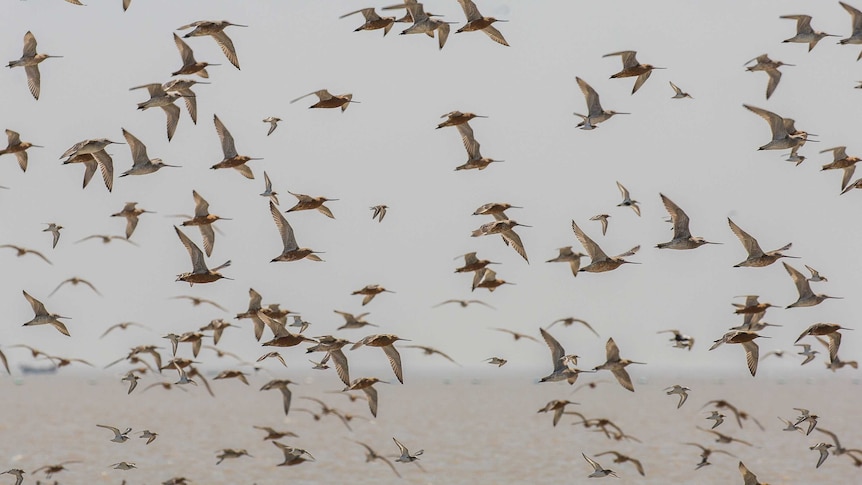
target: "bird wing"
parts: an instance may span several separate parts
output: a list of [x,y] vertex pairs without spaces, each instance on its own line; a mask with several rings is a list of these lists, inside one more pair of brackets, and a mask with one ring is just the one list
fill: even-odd
[[623,69],[626,69],[637,66],[639,64],[636,58],[636,51],[626,50],[628,51],[621,51],[607,54],[602,57],[621,56],[622,63],[623,65]]
[[298,245],[295,238],[294,231],[286,219],[270,200],[270,209],[272,216],[281,236],[284,247],[284,252],[292,251],[298,249]]
[[173,33],[175,43],[179,51],[184,66],[191,65],[195,64],[197,62],[194,57],[193,51],[179,36]]
[[629,375],[625,369],[621,367],[612,370],[613,375],[614,375],[621,386],[630,391],[634,393],[634,388],[631,379]]
[[606,360],[609,362],[620,361],[620,352],[618,347],[613,339],[614,338],[609,338],[606,344]]
[[145,145],[137,138],[125,129],[121,130],[130,148],[133,164],[135,167],[148,164],[150,161],[147,154]]
[[[377,415],[378,401],[378,397],[376,389],[372,386],[369,386],[362,389],[365,394],[366,394],[369,405],[370,411],[375,418]],[[403,446],[398,443],[399,447]]]
[[554,372],[561,369],[566,365],[562,361],[565,351],[559,342],[544,329],[540,328],[540,332],[543,338],[550,349],[554,368]]
[[[112,191],[113,183],[113,175],[114,171],[113,166],[113,161],[110,155],[103,149],[92,154],[93,157],[98,164],[103,180],[109,191]],[[85,186],[88,181],[87,176],[92,177],[95,167],[88,166],[86,167],[85,178]]]
[[23,57],[33,57],[37,54],[36,52],[37,44],[36,37],[29,31],[25,33],[24,39],[23,52]]
[[231,158],[237,156],[234,140],[230,133],[218,117],[214,114],[214,122],[216,130],[220,140],[225,158]]
[[460,4],[463,11],[468,22],[471,22],[482,18],[482,16],[475,4],[472,0],[458,0],[459,5]]
[[25,67],[25,71],[27,78],[28,87],[31,93],[35,99],[38,99],[40,94],[40,73],[38,65],[29,65]]
[[480,152],[480,144],[475,140],[473,131],[468,122],[466,122],[455,126],[460,134],[465,148],[470,159],[474,160],[482,158]]
[[346,385],[350,385],[349,372],[349,365],[346,356],[341,349],[336,349],[328,352],[327,354],[332,360],[335,366],[336,371],[339,377]]
[[215,40],[230,63],[234,65],[238,69],[240,68],[235,48],[231,39],[222,31],[210,35],[215,39]]
[[403,373],[400,355],[396,348],[392,344],[381,347],[386,355],[389,361],[393,371],[399,381],[403,384]]
[[[782,117],[772,112],[759,108],[743,104],[744,107],[761,117],[768,123],[772,132],[772,139],[782,139],[788,136],[788,134]],[[772,85],[772,76],[770,73],[770,81],[769,85]],[[767,97],[771,94],[768,85]],[[772,86],[772,90],[774,90],[774,86]],[[774,82],[777,86],[777,81]],[[778,76],[780,79],[780,72]],[[779,72],[776,69],[775,72]]]
[[586,250],[592,261],[608,260],[608,257],[600,247],[581,230],[572,219],[572,228],[577,238]]
[[34,298],[25,291],[23,291],[23,294],[32,307],[32,309],[36,315],[47,315],[48,313],[44,305],[39,301]]
[[774,68],[772,69],[767,69],[766,72],[769,77],[766,94],[766,99],[770,98],[777,86],[781,78],[781,73],[778,69]]
[[588,115],[591,116],[597,115],[603,113],[603,110],[600,104],[600,99],[598,93],[588,84],[582,79],[576,76],[576,81],[582,92],[585,97],[588,110]]
[[689,228],[689,218],[685,212],[671,200],[662,194],[660,194],[661,199],[672,220],[674,234],[672,239],[689,239],[691,235]]
[[810,285],[806,277],[800,272],[785,262],[783,264],[786,270],[792,279],[800,296],[800,298],[805,296],[809,296],[813,294],[811,290]]
[[521,256],[528,262],[528,257],[524,248],[521,240],[519,236],[511,229],[507,229],[501,233],[502,238]]
[[752,376],[756,374],[757,367],[759,359],[759,346],[753,341],[748,341],[741,344],[745,350],[746,356],[747,364]]
[[182,243],[188,251],[195,272],[202,271],[207,271],[207,269],[203,253],[192,241],[175,226],[174,226],[177,234]]
[[764,254],[757,241],[757,240],[744,231],[729,218],[728,219],[728,223],[732,231],[738,238],[748,253],[749,257],[760,257]]
[[482,29],[485,34],[489,36],[492,40],[500,44],[505,46],[509,46],[502,34],[496,28],[491,25],[489,25]]

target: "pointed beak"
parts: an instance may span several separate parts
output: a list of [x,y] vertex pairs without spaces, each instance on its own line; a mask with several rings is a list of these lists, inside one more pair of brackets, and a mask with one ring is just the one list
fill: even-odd
[[44,148],[44,146],[36,145],[31,145],[31,147]]
[[531,227],[533,226],[521,224],[517,224],[517,226],[524,227]]

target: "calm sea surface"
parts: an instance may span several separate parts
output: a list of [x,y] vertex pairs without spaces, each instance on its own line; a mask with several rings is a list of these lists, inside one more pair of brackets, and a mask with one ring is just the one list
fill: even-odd
[[[830,456],[820,469],[814,469],[819,453],[808,448],[829,438],[816,430],[809,435],[784,431],[777,417],[795,418],[794,407],[808,408],[820,416],[819,426],[837,432],[845,448],[862,448],[862,425],[858,424],[862,387],[853,380],[709,380],[678,382],[693,389],[687,404],[677,410],[677,397],[663,394],[667,383],[637,382],[635,395],[613,383],[577,390],[563,383],[533,384],[529,379],[458,381],[416,377],[407,386],[379,384],[379,415],[372,421],[365,401],[350,402],[344,395],[326,393],[338,388],[309,383],[294,386],[291,413],[285,417],[279,391],[257,391],[269,377],[255,374],[249,387],[236,380],[211,381],[216,397],[210,397],[202,387],[165,391],[157,387],[142,393],[146,380],[129,396],[123,383],[106,380],[60,375],[0,379],[0,469],[21,468],[28,472],[24,483],[46,482],[43,473],[29,474],[40,466],[72,460],[80,460],[52,478],[62,484],[156,484],[175,476],[184,476],[197,484],[276,484],[377,483],[452,484],[595,483],[586,477],[592,470],[581,456],[615,450],[641,460],[647,476],[641,477],[630,463],[613,463],[612,455],[599,456],[597,461],[621,475],[610,483],[665,484],[743,484],[736,465],[740,459],[763,481],[772,484],[862,484],[862,471],[846,456]],[[565,415],[557,427],[552,427],[552,415],[536,413],[551,399],[568,399],[582,404],[568,407],[591,418],[605,417],[642,442],[614,440],[575,424],[579,418]],[[741,429],[727,410],[728,419],[717,430],[749,442],[754,446],[715,443],[712,435],[696,429],[697,425],[708,428],[706,400],[724,399],[747,411],[767,428],[763,432],[750,421]],[[317,461],[291,467],[277,467],[284,457],[253,425],[293,431],[300,436],[280,441],[310,451]],[[350,440],[363,441],[385,456],[397,456],[394,435],[412,451],[425,450],[420,461],[424,472],[412,464],[394,463],[404,478],[399,480],[383,462],[365,463],[363,448]],[[316,397],[356,418],[351,421],[352,432],[335,416],[322,416],[318,422],[301,408],[319,411],[318,404],[300,397]],[[695,472],[700,450],[683,442],[694,442],[728,451],[738,458],[716,453],[709,460],[714,464]],[[111,442],[111,433],[95,424],[133,428],[132,439],[121,444]],[[217,466],[216,453],[223,448],[246,449],[253,456],[230,459]],[[160,434],[149,446],[138,436],[144,428]],[[109,465],[122,461],[135,462],[137,470],[114,470]],[[11,475],[1,475],[0,484],[15,483]]]

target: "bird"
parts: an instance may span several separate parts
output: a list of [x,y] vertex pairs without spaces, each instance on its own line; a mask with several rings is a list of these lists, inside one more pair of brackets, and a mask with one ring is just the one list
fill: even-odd
[[676,385],[664,389],[667,395],[678,394],[680,398],[677,408],[679,409],[684,403],[688,397],[687,391],[692,390],[684,386]]
[[189,300],[193,306],[198,306],[205,303],[210,305],[218,309],[226,312],[227,309],[215,302],[211,300],[194,296],[188,295],[180,295],[172,297],[172,299],[182,299]]
[[750,471],[747,468],[741,460],[738,465],[738,468],[742,476],[744,481],[744,485],[769,485],[764,483],[759,482],[756,476]]
[[602,56],[603,58],[615,56],[620,56],[624,68],[610,77],[610,79],[638,76],[632,90],[633,95],[644,84],[651,74],[653,70],[666,68],[656,67],[649,64],[642,64],[637,61],[636,56],[636,51],[619,51]]
[[20,59],[8,62],[7,67],[11,68],[18,67],[24,67],[27,78],[28,87],[34,99],[38,100],[40,95],[40,80],[41,78],[38,64],[49,58],[59,58],[64,56],[53,56],[45,54],[36,54],[37,41],[31,31],[27,31],[24,36],[24,43],[22,56]]
[[210,66],[218,66],[221,64],[216,64],[196,61],[193,51],[179,36],[174,33],[173,36],[175,44],[179,51],[183,64],[181,68],[171,74],[172,76],[185,75],[190,75],[195,74],[203,78],[209,78],[206,68]]
[[269,128],[267,134],[267,136],[269,136],[274,132],[277,127],[278,122],[282,121],[282,119],[277,117],[270,116],[262,120],[265,123],[269,123]]
[[265,431],[268,435],[263,438],[264,441],[269,440],[275,440],[280,439],[284,437],[299,437],[295,433],[288,431],[284,432],[280,431],[277,431],[270,427],[256,426],[256,424],[253,428]]
[[468,160],[463,164],[455,168],[455,171],[475,169],[482,170],[488,167],[491,163],[500,162],[504,162],[504,160],[497,160],[487,157],[483,157],[480,151],[480,144],[475,138],[472,128],[466,120],[465,122],[455,125],[461,137],[463,144],[468,155]]
[[332,95],[327,89],[321,89],[301,96],[290,101],[291,104],[309,96],[314,95],[318,98],[318,102],[308,108],[341,108],[341,112],[345,112],[350,103],[360,103],[352,100],[353,95],[349,93],[338,95]]
[[234,378],[239,380],[246,385],[249,385],[246,374],[241,371],[235,370],[224,370],[214,377],[214,380]]
[[132,322],[124,322],[116,324],[112,325],[98,338],[102,338],[115,329],[119,329],[124,330],[131,326],[136,326],[148,329],[150,328],[138,323]]
[[364,295],[362,302],[362,306],[364,306],[370,302],[377,295],[384,292],[394,293],[396,292],[387,289],[379,285],[374,284],[370,284],[358,290],[352,292],[351,295]]
[[154,107],[158,107],[162,108],[166,115],[167,121],[166,125],[167,129],[167,137],[170,142],[177,128],[180,114],[180,108],[174,104],[176,100],[185,96],[177,91],[172,91],[168,92],[163,88],[162,84],[156,83],[152,83],[130,88],[130,90],[145,88],[149,91],[150,99],[144,102],[138,103],[138,110],[144,110]]
[[589,220],[594,221],[600,221],[602,228],[602,236],[606,235],[607,230],[608,226],[608,220],[611,216],[607,214],[599,214],[591,217]]
[[687,348],[690,352],[694,344],[694,338],[690,336],[682,334],[679,330],[675,329],[671,329],[667,330],[658,331],[657,333],[672,333],[675,335],[669,340],[674,343],[674,348]]
[[461,308],[466,308],[472,304],[477,304],[485,306],[492,309],[496,309],[494,307],[480,300],[474,300],[476,299],[468,300],[450,299],[433,306],[438,307],[446,304],[455,303],[459,304]]
[[834,443],[834,449],[831,453],[836,456],[839,456],[848,453],[852,455],[852,453],[862,453],[862,450],[856,449],[848,449],[843,447],[840,443],[836,434],[832,432],[818,427],[816,430],[825,434],[831,437]]
[[277,198],[278,193],[272,190],[272,184],[270,179],[266,171],[264,171],[265,187],[265,191],[258,195],[265,197],[269,197],[270,200],[277,205],[279,204],[278,197]]
[[782,254],[782,251],[788,250],[793,243],[788,243],[780,248],[768,252],[764,252],[759,245],[757,240],[744,231],[729,218],[728,223],[731,230],[738,238],[749,255],[746,260],[736,264],[734,267],[762,267],[770,265],[781,258],[797,258],[795,257]]
[[23,475],[26,473],[20,469],[15,469],[13,468],[0,473],[0,475],[4,474],[8,474],[12,475],[16,477],[16,481],[14,485],[21,485],[24,479]]
[[53,237],[52,249],[53,247],[55,249],[60,237],[60,230],[64,229],[64,227],[59,225],[55,223],[45,223],[49,226],[41,231],[44,232],[51,232]]
[[819,451],[819,458],[815,468],[819,468],[825,461],[829,455],[829,450],[834,445],[821,442],[808,448],[811,450],[815,450]]
[[810,326],[804,331],[799,336],[794,343],[795,344],[799,342],[803,337],[811,335],[816,336],[825,336],[829,339],[829,343],[828,347],[830,356],[830,361],[836,360],[841,341],[841,335],[838,330],[852,330],[833,323],[824,323],[816,323]]
[[129,239],[137,227],[139,216],[146,213],[153,213],[152,211],[148,211],[137,207],[137,202],[127,202],[121,211],[110,215],[113,217],[122,217],[126,219],[126,224],[125,235],[126,239]]
[[348,386],[343,389],[343,392],[348,391],[362,390],[366,395],[370,411],[373,417],[377,417],[378,401],[378,397],[377,390],[372,386],[375,384],[382,381],[375,377],[363,377],[354,379]]
[[215,236],[213,224],[219,220],[231,220],[209,213],[209,204],[197,191],[193,190],[193,197],[195,204],[195,208],[194,217],[181,223],[183,227],[192,226],[197,226],[200,230],[204,246],[204,250],[207,256],[210,256],[214,247],[214,240]]
[[437,32],[438,44],[440,51],[444,46],[450,32],[449,23],[438,19],[431,18],[431,14],[426,13],[422,3],[406,3],[396,7],[401,8],[406,8],[413,22],[411,26],[404,30],[398,35],[419,34],[425,34],[433,38],[434,32]]
[[585,98],[587,107],[588,114],[584,115],[576,113],[573,113],[583,119],[577,126],[584,130],[591,130],[597,127],[598,123],[606,121],[615,115],[624,114],[630,114],[611,110],[604,110],[601,105],[598,93],[580,77],[576,77],[576,81]]
[[802,408],[792,408],[795,410],[799,411],[800,414],[793,426],[797,426],[804,422],[808,422],[808,429],[805,433],[806,435],[810,435],[810,432],[815,429],[817,423],[818,415],[811,414],[809,410]]
[[822,166],[821,171],[837,169],[843,169],[844,173],[842,179],[841,186],[842,190],[845,190],[849,184],[855,171],[856,165],[862,158],[846,155],[846,146],[839,146],[828,149],[821,150],[820,153],[832,152],[833,156],[833,161],[830,163]]
[[379,454],[368,445],[362,442],[358,441],[353,441],[362,446],[366,449],[366,463],[371,462],[375,460],[380,460],[387,464],[396,476],[401,477],[400,473],[396,470],[394,466],[390,460],[384,456]]
[[166,164],[160,158],[150,159],[147,154],[146,147],[140,140],[124,129],[122,129],[123,134],[130,148],[133,161],[133,167],[119,176],[122,177],[132,175],[141,175],[153,173],[164,167],[170,167],[179,168],[179,166]]
[[[559,342],[544,329],[540,328],[540,333],[551,351],[551,355],[553,368],[551,374],[541,378],[538,382],[553,382],[565,380],[571,385],[575,383],[582,370],[569,368],[564,349]],[[555,417],[554,426],[559,419]]]
[[14,154],[22,171],[25,172],[28,166],[28,155],[27,150],[32,147],[43,148],[43,146],[33,144],[29,142],[22,142],[20,138],[20,133],[7,129],[5,130],[8,142],[6,148],[0,151],[0,156],[7,154]]
[[841,299],[841,297],[835,297],[822,294],[814,294],[810,287],[809,280],[800,272],[785,262],[783,264],[786,270],[791,277],[795,285],[799,295],[798,300],[785,308],[805,307],[817,305],[826,299]]
[[6,248],[15,249],[17,257],[22,257],[28,254],[32,254],[39,257],[43,260],[49,264],[54,264],[44,256],[41,252],[27,248],[15,245],[5,244],[0,246],[0,248]]
[[176,281],[181,281],[188,282],[191,287],[196,283],[210,283],[226,277],[220,274],[218,271],[230,265],[231,261],[229,260],[222,264],[211,270],[207,268],[203,253],[186,235],[181,232],[177,226],[174,226],[175,231],[188,252],[193,267],[191,272],[183,273],[179,274]]
[[196,95],[190,88],[197,84],[208,84],[210,83],[189,79],[175,79],[162,84],[162,88],[166,93],[180,95],[194,124],[197,124],[197,106]]
[[369,30],[376,30],[383,29],[383,36],[385,37],[391,29],[395,22],[395,17],[382,17],[376,13],[375,8],[364,8],[344,14],[338,18],[342,19],[360,12],[365,19],[365,23],[354,30],[354,32]]
[[768,352],[760,358],[760,362],[764,360],[770,356],[774,355],[779,358],[784,357],[782,356],[786,353],[785,352],[784,350],[774,350]]
[[561,418],[567,405],[572,404],[576,405],[579,404],[571,401],[565,400],[553,400],[548,402],[545,406],[537,411],[537,413],[545,413],[550,411],[554,411],[553,426],[556,426]]
[[1,350],[0,352],[0,362],[6,370],[7,374],[11,375],[11,372],[8,365],[8,361],[5,355]]
[[752,376],[755,376],[759,359],[759,346],[753,341],[757,338],[765,337],[751,331],[734,330],[724,334],[721,338],[715,341],[714,345],[710,347],[710,351],[725,343],[741,343],[745,351],[747,363],[749,369]]
[[394,461],[404,463],[409,463],[418,460],[418,456],[422,455],[424,452],[424,450],[420,450],[411,455],[406,447],[399,441],[393,436],[393,440],[398,447],[401,454],[399,458]]
[[611,450],[611,451],[602,452],[602,453],[595,454],[596,457],[611,454],[615,455],[614,463],[620,463],[631,462],[636,468],[640,475],[645,476],[645,473],[642,465],[640,461],[638,460],[622,454],[616,451]]
[[120,470],[128,470],[137,468],[136,464],[131,462],[122,461],[117,463],[110,465],[112,468]]
[[676,85],[673,82],[669,81],[670,86],[671,86],[675,93],[672,99],[681,99],[688,98],[693,99],[693,98],[689,93],[685,92],[684,92]]
[[639,216],[641,215],[640,211],[640,207],[638,205],[638,201],[631,199],[629,192],[624,186],[617,181],[616,183],[619,190],[623,199],[621,203],[616,206],[621,207],[631,207],[635,213]]
[[758,148],[758,150],[790,149],[804,144],[807,140],[809,133],[802,131],[788,129],[788,120],[772,112],[749,105],[743,104],[744,107],[764,119],[769,125],[772,135],[772,139],[766,144]]
[[592,466],[594,471],[587,478],[603,478],[609,476],[611,476],[615,478],[619,478],[617,474],[612,470],[603,468],[599,463],[582,453],[582,455],[588,463]]
[[813,30],[810,24],[812,17],[808,15],[783,15],[779,18],[786,19],[796,20],[796,35],[781,42],[786,43],[807,43],[809,52],[816,46],[819,41],[825,37],[837,37],[837,35],[828,34],[823,32]]
[[386,214],[388,207],[387,205],[377,205],[369,208],[373,211],[372,220],[377,219],[381,223]]
[[496,366],[501,367],[504,365],[508,362],[507,360],[499,357],[492,357],[488,359],[485,359],[485,361],[492,365],[498,365]]
[[565,262],[569,264],[574,277],[577,277],[577,274],[580,268],[580,262],[581,258],[588,255],[578,252],[573,252],[571,246],[566,246],[568,247],[558,248],[559,254],[554,258],[547,260],[548,263],[555,262]]
[[211,169],[233,168],[238,171],[245,177],[249,179],[254,179],[254,175],[251,169],[247,165],[247,161],[258,160],[262,158],[254,158],[243,155],[238,155],[235,145],[234,139],[217,115],[214,114],[213,118],[215,127],[220,141],[224,157],[224,159],[211,167]]
[[107,429],[113,432],[114,436],[110,441],[118,443],[123,443],[129,439],[127,435],[131,432],[131,428],[127,428],[126,430],[122,432],[117,428],[110,426],[98,424],[95,426]]
[[487,118],[487,116],[479,115],[469,112],[461,112],[456,110],[440,116],[440,118],[448,118],[436,126],[436,130],[448,126],[456,126],[467,122],[475,118]]
[[794,344],[797,346],[803,347],[803,350],[796,355],[801,355],[805,356],[805,360],[800,365],[804,365],[814,360],[816,354],[819,353],[817,350],[811,350],[810,344]]
[[490,328],[493,330],[510,334],[516,342],[523,338],[534,341],[534,342],[539,343],[539,341],[534,337],[507,329],[501,328]]
[[217,43],[228,60],[238,69],[240,68],[235,48],[230,38],[224,33],[224,29],[229,26],[248,27],[245,25],[235,24],[225,20],[217,21],[207,21],[203,20],[194,22],[180,27],[176,30],[186,30],[191,28],[195,28],[184,35],[183,38],[195,36],[211,36]]
[[710,428],[713,429],[717,427],[723,423],[726,416],[722,414],[717,411],[713,410],[710,415],[706,419],[714,420],[714,425]]
[[721,433],[713,430],[707,430],[698,426],[697,425],[697,429],[713,434],[717,437],[715,441],[719,443],[728,444],[735,442],[739,442],[748,446],[753,446],[752,444],[746,441],[735,438]]
[[781,78],[782,73],[777,69],[782,66],[795,66],[792,64],[787,64],[780,61],[772,61],[767,54],[763,54],[749,61],[745,65],[749,64],[753,61],[757,61],[754,65],[746,67],[747,71],[751,72],[758,71],[762,71],[766,72],[769,78],[766,93],[766,99],[768,100],[774,92]]
[[251,457],[251,455],[244,449],[235,450],[237,449],[223,449],[218,452],[217,453],[216,457],[218,460],[216,464],[220,464],[226,459],[230,458],[231,459],[239,458],[243,456]]
[[445,358],[451,362],[457,364],[455,365],[460,365],[449,356],[443,352],[431,347],[416,345],[404,345],[403,348],[414,348],[419,349],[423,351],[425,355],[432,355],[436,354],[441,356]]
[[606,344],[606,362],[594,368],[593,370],[607,370],[611,371],[621,386],[625,389],[634,392],[634,387],[632,383],[631,378],[625,369],[625,367],[631,364],[645,364],[642,362],[637,362],[620,358],[620,351],[613,338],[609,338]]
[[613,270],[626,263],[639,264],[622,259],[625,257],[633,255],[640,249],[639,245],[622,254],[612,257],[607,256],[602,249],[579,228],[573,219],[572,221],[572,228],[575,235],[581,243],[591,259],[590,264],[579,269],[579,271],[590,272],[605,272]]
[[308,210],[314,209],[332,219],[334,219],[334,216],[329,208],[324,205],[324,202],[340,200],[338,199],[332,199],[322,196],[316,196],[318,197],[287,191],[289,193],[297,198],[297,203],[285,212],[290,212]]
[[298,465],[306,461],[314,461],[315,459],[310,453],[303,449],[291,447],[285,445],[277,441],[272,441],[273,445],[282,450],[284,457],[284,461],[276,466],[293,466]]
[[34,474],[40,471],[44,470],[46,477],[50,479],[53,475],[68,469],[64,465],[75,463],[81,463],[80,461],[75,460],[71,461],[66,461],[56,464],[46,465],[38,468],[30,473]]
[[261,387],[260,391],[277,389],[282,393],[283,403],[283,409],[286,417],[289,413],[292,394],[288,386],[288,385],[296,383],[287,379],[275,379],[268,382]]
[[482,16],[475,4],[472,0],[458,0],[467,19],[467,23],[456,31],[456,33],[475,31],[482,31],[493,41],[505,46],[509,46],[504,37],[492,24],[496,22],[508,22],[505,20]]
[[42,302],[34,298],[25,291],[22,292],[24,296],[30,304],[34,314],[34,318],[22,325],[25,326],[29,326],[49,324],[51,325],[61,333],[66,336],[70,336],[70,333],[64,323],[58,320],[62,318],[70,318],[48,312]]
[[483,224],[471,233],[471,237],[478,237],[488,235],[498,234],[502,237],[505,244],[511,246],[525,261],[529,262],[523,243],[518,234],[514,232],[514,228],[519,226],[526,227],[532,227],[507,218],[506,214],[494,214],[495,221]]
[[370,314],[368,312],[356,315],[350,313],[334,310],[334,312],[342,316],[345,320],[345,324],[337,328],[337,330],[360,328],[367,326],[378,327],[374,324],[366,321],[365,322],[364,317]]
[[670,215],[673,226],[673,237],[671,241],[657,244],[656,248],[662,249],[664,248],[681,250],[690,249],[695,249],[706,244],[718,244],[716,243],[707,241],[700,237],[695,237],[691,235],[689,228],[689,217],[680,207],[664,195],[660,193],[660,197],[666,209]]
[[399,382],[404,383],[403,376],[403,370],[399,353],[393,344],[397,341],[408,341],[393,334],[372,334],[358,341],[352,345],[350,350],[355,350],[364,345],[369,346],[377,347],[381,348],[386,355],[390,363],[392,370]]
[[74,287],[79,284],[83,284],[87,286],[94,292],[101,297],[103,295],[88,281],[81,278],[76,277],[72,277],[63,281],[49,294],[49,298],[55,293],[64,285],[67,283],[71,283]]
[[804,265],[811,274],[811,277],[807,279],[810,282],[826,282],[829,280],[823,276],[816,270],[808,265]]
[[[854,44],[862,44],[862,12],[855,8],[843,2],[838,2],[851,16],[851,23],[852,31],[850,37],[839,40],[839,45]],[[856,60],[862,59],[862,51],[860,53]]]
[[120,381],[129,381],[129,388],[127,394],[131,394],[131,393],[137,386],[137,381],[141,378],[132,371],[128,371],[125,375]]

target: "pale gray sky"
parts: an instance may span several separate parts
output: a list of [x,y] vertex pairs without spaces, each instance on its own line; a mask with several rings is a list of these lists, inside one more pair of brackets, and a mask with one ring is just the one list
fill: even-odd
[[[817,173],[832,156],[816,152],[840,144],[859,155],[856,58],[862,46],[836,46],[837,38],[826,38],[809,54],[805,45],[780,43],[794,34],[794,22],[777,18],[781,14],[811,13],[815,29],[848,37],[851,19],[836,2],[506,2],[487,0],[478,4],[483,14],[511,20],[498,26],[512,47],[499,46],[480,33],[452,34],[442,51],[425,35],[399,36],[403,23],[383,39],[381,31],[353,33],[362,16],[338,20],[339,15],[367,5],[358,1],[260,2],[136,0],[125,14],[118,1],[92,0],[86,8],[55,0],[5,1],[0,33],[4,61],[19,59],[25,31],[35,34],[39,51],[65,57],[42,62],[41,100],[30,97],[23,68],[5,69],[0,76],[1,126],[20,132],[23,140],[47,147],[30,149],[30,169],[22,174],[11,155],[0,159],[0,216],[0,242],[41,249],[55,265],[0,249],[6,277],[0,280],[0,305],[8,310],[0,338],[4,348],[19,343],[104,364],[142,343],[169,344],[158,336],[191,330],[245,310],[249,286],[311,321],[310,336],[332,333],[343,321],[332,311],[367,312],[380,329],[446,351],[465,368],[402,350],[406,377],[419,368],[465,377],[497,370],[481,361],[496,354],[540,378],[551,368],[546,347],[487,330],[491,325],[534,334],[555,319],[572,315],[591,322],[602,338],[576,327],[552,329],[552,334],[588,368],[604,361],[604,341],[612,335],[627,358],[650,363],[631,372],[635,378],[678,366],[748,377],[742,349],[730,345],[707,353],[708,344],[738,322],[730,305],[735,295],[755,293],[782,307],[797,299],[793,284],[780,264],[758,269],[731,268],[746,255],[725,221],[729,215],[768,250],[792,241],[793,266],[812,265],[829,278],[814,291],[845,297],[813,308],[770,310],[765,320],[784,326],[767,332],[760,351],[787,349],[809,324],[826,320],[854,328],[860,282],[858,206],[862,191],[839,196],[840,173]],[[134,109],[147,95],[129,87],[168,80],[181,63],[170,34],[182,24],[224,18],[250,27],[228,27],[243,70],[231,66],[210,37],[187,39],[198,60],[223,64],[209,69],[212,84],[197,86],[199,119],[196,127],[183,111],[173,142],[166,141],[163,111]],[[123,127],[147,144],[149,155],[183,167],[119,180],[109,195],[98,177],[82,192],[82,167],[61,165],[57,157],[78,140],[106,137],[121,142]],[[166,215],[193,211],[192,189],[209,200],[211,212],[234,220],[220,223],[210,267],[232,259],[224,274],[233,279],[189,288],[173,279],[191,265]],[[323,251],[324,262],[269,263],[282,247],[262,193],[266,169],[286,211],[295,201],[286,191],[332,197],[333,221],[314,211],[288,214],[300,245]],[[572,218],[611,255],[641,244],[635,262],[610,273],[571,275],[566,264],[545,264],[562,245],[581,249],[570,228]],[[820,135],[800,151],[809,159],[799,167],[784,162],[780,151],[756,151],[770,136],[766,122],[741,107],[745,102],[797,120],[797,127]],[[470,238],[470,232],[488,219],[469,215],[480,205],[494,200],[524,206],[508,215],[534,227],[519,229],[531,264],[493,237]],[[457,109],[490,116],[471,123],[484,156],[506,160],[483,171],[453,172],[467,158],[455,128],[434,130],[441,114]],[[680,252],[652,248],[671,237],[659,191],[671,198],[690,215],[692,233],[725,244]],[[500,263],[498,276],[517,285],[470,293],[470,276],[453,274],[456,256],[470,251]],[[233,134],[239,153],[265,159],[249,163],[257,177],[251,182],[232,170],[208,170],[222,158],[212,118],[215,112]],[[94,233],[122,234],[125,221],[107,217],[129,200],[159,214],[144,214],[132,239],[141,246],[73,242]],[[574,128],[586,103],[574,81],[579,75],[597,90],[606,109],[629,112],[588,133]],[[637,49],[639,61],[669,68],[655,72],[637,94],[630,95],[633,79],[611,80],[621,61],[602,54]],[[71,340],[46,327],[21,328],[33,315],[20,290],[25,289],[53,311],[70,317]],[[790,64],[771,100],[765,100],[766,74],[745,72],[743,62],[763,53]],[[305,109],[315,100],[287,101],[319,88],[355,96],[348,111]],[[220,346],[252,359],[263,353],[245,321],[242,329],[228,329]],[[370,352],[347,353],[357,373],[390,376],[386,360]],[[761,374],[784,370],[831,378],[820,359],[800,370],[795,359],[761,365]],[[656,330],[678,328],[698,339],[691,354],[674,348]],[[106,295],[102,299],[79,285],[47,297],[59,282],[74,275],[89,279]],[[364,307],[350,292],[372,282],[393,290]],[[425,8],[463,25],[463,14],[455,1],[428,1]],[[219,300],[232,314],[168,299],[184,293]],[[152,326],[154,333],[135,329],[97,340],[108,325],[131,320]],[[430,307],[446,299],[477,297],[498,308]],[[619,204],[618,179],[643,207],[641,218]],[[308,374],[302,349],[284,350],[296,378]],[[127,145],[110,146],[117,174],[131,167]],[[839,355],[852,360],[862,347],[855,332],[847,332]],[[55,251],[42,223],[53,221],[67,227]],[[612,215],[607,237],[589,217],[604,212]],[[669,79],[694,96],[694,100],[672,100]],[[382,224],[371,220],[370,205],[391,206]],[[285,119],[275,133],[266,138],[267,115]],[[24,351],[6,352],[14,363],[29,361]],[[353,330],[344,335],[355,340],[371,332]],[[200,245],[197,229],[184,231]]]

